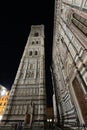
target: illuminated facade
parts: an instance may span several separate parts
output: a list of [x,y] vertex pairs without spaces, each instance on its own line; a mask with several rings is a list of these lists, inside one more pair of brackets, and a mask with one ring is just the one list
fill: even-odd
[[11,89],[10,95],[3,119],[3,122],[8,124],[9,123],[15,123],[21,121],[22,123],[22,125],[27,125],[31,126],[32,123],[33,127],[35,125],[40,126],[44,126],[44,122],[46,119],[46,100],[45,81],[45,62],[44,43],[44,26],[42,25],[38,25],[36,26],[32,26],[31,29],[29,37],[23,54],[15,80],[13,85]]
[[6,91],[8,90],[4,87],[0,85],[0,121],[2,119],[6,106],[9,96],[9,91]]
[[54,90],[54,94],[56,99],[57,112],[57,116],[60,124],[64,126],[75,126],[79,124],[77,123],[83,124],[87,124],[87,12],[86,14],[87,8],[87,0],[55,0],[55,4],[54,21],[54,27],[53,46],[53,50],[52,73]]

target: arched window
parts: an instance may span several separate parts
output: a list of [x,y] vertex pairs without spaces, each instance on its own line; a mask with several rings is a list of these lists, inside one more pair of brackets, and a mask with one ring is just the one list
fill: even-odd
[[39,36],[39,34],[40,33],[36,32],[34,34],[35,37]]
[[34,43],[34,41],[32,41],[32,46]]
[[29,54],[29,56],[32,56],[32,51],[30,51]]
[[38,54],[36,50],[35,53],[36,56]]
[[36,45],[37,44],[40,42],[36,41]]

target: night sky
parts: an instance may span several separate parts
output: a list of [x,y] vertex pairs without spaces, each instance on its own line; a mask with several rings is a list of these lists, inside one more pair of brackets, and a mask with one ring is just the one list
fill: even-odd
[[45,46],[46,72],[46,80],[47,98],[47,106],[51,106],[52,104],[52,84],[51,79],[50,68],[52,56],[52,49],[53,33],[53,29],[54,11],[54,0],[29,0],[28,3],[26,1],[16,2],[7,2],[0,3],[0,45],[0,84],[5,86],[6,88],[10,90],[15,78],[20,61],[21,58],[27,41],[28,35],[29,37],[30,29],[31,25],[35,25],[44,24],[45,28]]

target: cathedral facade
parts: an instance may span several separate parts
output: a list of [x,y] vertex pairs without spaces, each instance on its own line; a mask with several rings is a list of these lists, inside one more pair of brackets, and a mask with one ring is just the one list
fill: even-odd
[[54,95],[56,103],[57,115],[56,115],[58,122],[59,120],[60,125],[67,126],[76,126],[79,124],[87,124],[87,16],[86,12],[87,6],[87,1],[85,0],[55,0],[55,4],[54,21],[53,43],[52,65],[52,73],[54,89]]
[[5,112],[3,118],[2,122],[9,124],[21,121],[23,125],[27,125],[25,124],[32,126],[30,125],[44,126],[45,117],[46,113],[46,99],[45,80],[45,62],[44,43],[44,26],[42,25],[38,25],[36,26],[32,25],[31,28],[30,34],[28,38],[27,43],[25,47],[23,55],[17,72],[16,77],[12,86],[9,98]]

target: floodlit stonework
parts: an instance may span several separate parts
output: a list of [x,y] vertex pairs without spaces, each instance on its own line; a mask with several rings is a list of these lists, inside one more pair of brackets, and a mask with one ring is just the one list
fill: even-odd
[[57,112],[57,116],[60,124],[64,126],[77,126],[80,124],[87,124],[87,12],[87,1],[85,0],[55,0],[55,4],[54,21],[54,27],[53,46],[53,54],[52,71],[53,81],[54,91],[56,102]]
[[[87,124],[87,0],[55,0],[54,21],[53,43],[52,60],[52,65],[50,68],[52,76],[53,90],[53,108],[46,113],[46,100],[45,79],[45,64],[44,41],[44,26],[42,25],[32,26],[28,40],[18,69],[16,77],[11,90],[9,99],[7,105],[2,122],[4,124],[12,124],[21,121],[22,125],[35,126],[44,126],[44,122],[46,121],[46,115],[47,113],[47,125],[49,129],[49,124],[53,124],[50,126],[54,126],[53,123],[63,127],[67,127],[74,128],[74,130],[77,130],[77,126],[83,125]],[[54,110],[54,115],[52,114]]]
[[31,28],[30,34],[28,38],[27,43],[25,47],[23,55],[18,69],[17,74],[11,89],[10,95],[6,109],[4,115],[2,122],[5,124],[12,124],[21,121],[22,123],[22,125],[30,125],[44,126],[45,117],[46,109],[46,99],[45,80],[45,62],[44,43],[44,26],[42,25],[38,25],[34,26],[34,24]]

